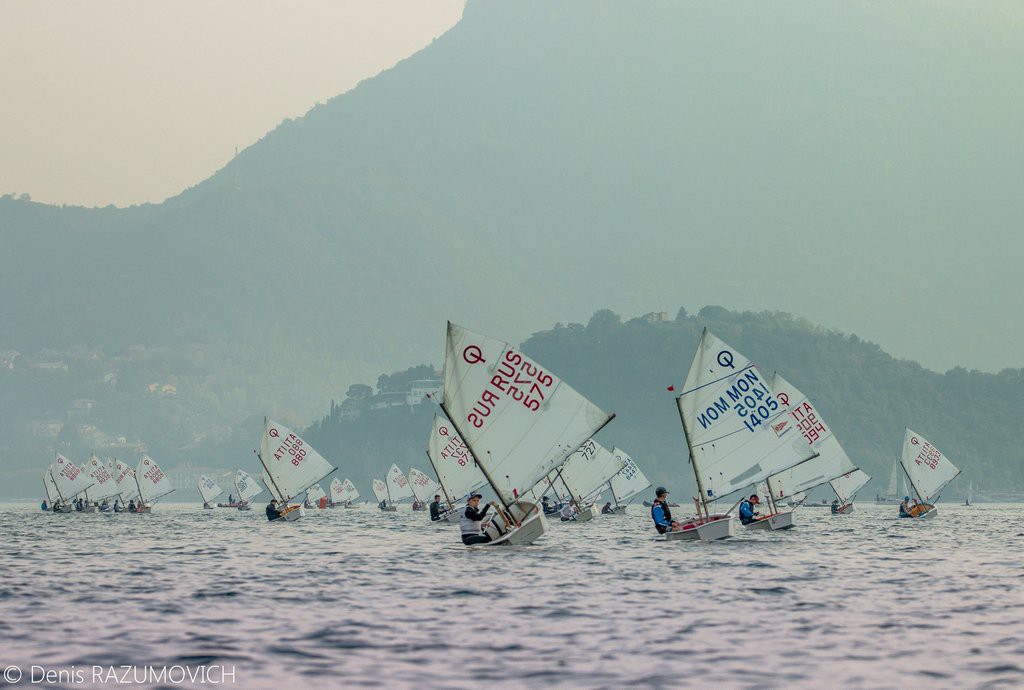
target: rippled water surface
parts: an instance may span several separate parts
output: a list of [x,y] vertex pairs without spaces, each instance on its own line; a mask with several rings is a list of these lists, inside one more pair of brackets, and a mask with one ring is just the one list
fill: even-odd
[[435,526],[421,513],[382,514],[373,507],[316,511],[296,524],[268,524],[261,511],[201,510],[197,506],[159,505],[151,515],[51,515],[26,506],[0,506],[0,665],[43,666],[218,664],[235,667],[237,687],[442,686],[828,686],[1024,686],[1024,505],[941,505],[935,521],[894,520],[895,506],[859,505],[854,515],[834,517],[821,508],[800,509],[797,528],[787,533],[748,533],[721,543],[657,542],[643,509],[578,525],[553,524],[544,539],[533,547],[467,549],[457,540],[457,528]]

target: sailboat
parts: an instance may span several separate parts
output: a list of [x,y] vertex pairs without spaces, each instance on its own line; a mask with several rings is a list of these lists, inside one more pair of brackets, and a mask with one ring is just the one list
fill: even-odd
[[372,491],[377,499],[379,508],[383,512],[396,512],[397,508],[391,500],[389,487],[386,481],[375,478],[372,481]]
[[[79,467],[72,461],[58,453],[51,467],[51,475],[58,491],[58,495],[62,504],[73,505],[79,495],[83,495],[95,483],[83,469]],[[98,512],[98,507],[86,505],[84,512]]]
[[101,512],[109,512],[112,508],[107,500],[118,494],[117,487],[113,477],[108,470],[108,465],[92,454],[86,466],[86,471],[94,483],[93,487],[86,491],[87,501],[91,498],[92,503],[98,504],[97,510]]
[[484,530],[492,545],[504,544],[523,545],[532,543],[546,532],[546,523],[537,502],[524,498],[551,470],[559,466],[613,418],[581,395],[570,386],[507,342],[473,332],[449,322],[447,326],[442,410],[500,502],[497,518],[489,521]]
[[296,521],[305,515],[301,504],[291,505],[288,503],[331,474],[337,469],[300,437],[284,426],[266,418],[258,456],[267,477],[268,488],[277,500],[280,517],[288,521]]
[[776,372],[773,376],[770,387],[776,398],[789,415],[775,423],[784,430],[786,425],[792,426],[818,456],[767,478],[769,505],[774,516],[773,520],[759,520],[748,524],[748,528],[788,529],[793,527],[794,509],[780,510],[777,503],[784,499],[791,499],[857,469],[845,452],[820,413],[806,396]]
[[343,482],[335,478],[331,481],[330,492],[332,502],[329,507],[335,508],[338,507],[351,508],[355,507],[352,502],[359,497],[359,493],[350,479],[346,478]]
[[599,515],[599,510],[595,503],[608,483],[625,465],[621,456],[618,457],[590,438],[575,452],[566,461],[562,467],[556,469],[556,477],[566,488],[569,499],[575,510],[574,522],[586,522]]
[[836,495],[839,505],[832,508],[832,514],[838,514],[845,515],[853,512],[855,495],[870,479],[870,475],[858,469],[828,482]]
[[408,480],[403,472],[396,464],[393,463],[387,474],[386,479],[388,490],[389,503],[396,503],[405,499],[414,498],[414,494]]
[[629,501],[637,495],[651,487],[652,483],[629,455],[617,447],[613,447],[611,453],[623,461],[623,468],[610,480],[608,485],[614,501],[613,514],[624,515]]
[[427,449],[427,455],[441,486],[448,508],[438,522],[458,523],[462,513],[459,501],[487,484],[487,480],[476,465],[465,443],[448,420],[435,414]]
[[235,474],[234,481],[237,497],[237,503],[233,506],[229,504],[218,504],[219,507],[234,507],[241,511],[251,510],[251,505],[254,498],[263,492],[263,488],[258,481],[246,472],[238,468]]
[[[114,462],[114,478],[120,500],[121,509],[126,509],[128,502],[137,497],[137,483],[135,479],[135,470],[130,466],[115,459]],[[115,511],[119,510],[118,506],[115,502]]]
[[150,513],[155,502],[175,490],[169,479],[156,462],[147,455],[143,454],[135,472],[135,477],[140,499],[137,509],[137,513]]
[[917,504],[911,507],[909,514],[901,514],[900,517],[933,518],[938,513],[934,503],[942,489],[960,473],[959,469],[934,446],[919,434],[907,428],[905,434],[903,449],[900,462],[917,499]]
[[973,490],[973,480],[970,481],[967,493],[964,504],[966,506],[972,506]]
[[326,507],[326,500],[327,495],[318,482],[307,490],[304,502],[304,507],[315,509]]
[[434,494],[436,495],[440,487],[438,483],[425,473],[415,468],[410,468],[408,476],[412,491],[419,506],[421,506],[420,510],[426,510],[428,505],[432,502]]
[[44,490],[45,490],[50,511],[56,513],[69,513],[73,511],[71,504],[63,500],[52,474],[52,465],[45,470],[43,477]]
[[695,502],[697,515],[666,535],[668,540],[683,539],[717,540],[734,536],[736,528],[730,514],[737,504],[724,513],[712,513],[712,504],[719,499],[753,487],[771,476],[816,456],[815,452],[790,424],[780,424],[787,412],[752,362],[705,329],[702,334],[681,394],[676,399],[681,422],[699,494]]
[[214,506],[213,501],[218,497],[224,493],[224,492],[214,480],[206,475],[200,475],[197,479],[197,488],[203,500],[203,509],[214,510]]

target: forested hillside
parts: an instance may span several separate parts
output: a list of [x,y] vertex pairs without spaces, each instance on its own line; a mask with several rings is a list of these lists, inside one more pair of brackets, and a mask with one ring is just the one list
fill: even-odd
[[[692,317],[682,310],[676,315],[652,314],[624,322],[608,309],[596,313],[587,324],[562,324],[535,334],[522,345],[523,349],[617,418],[597,437],[605,444],[626,448],[655,481],[693,490],[678,414],[667,386],[682,384],[701,333],[707,327],[768,371],[776,369],[809,396],[831,425],[854,461],[875,478],[864,495],[885,487],[907,425],[928,437],[964,470],[946,494],[954,494],[970,480],[980,492],[1024,488],[1024,450],[1019,443],[1016,417],[1024,402],[1024,370],[1006,370],[995,375],[957,368],[940,375],[910,361],[895,359],[870,342],[819,327],[789,315],[775,312],[739,313],[708,306]],[[429,403],[370,410],[368,389],[362,388],[307,431],[309,441],[338,463],[366,494],[369,477],[382,475],[391,462],[424,467],[426,440],[435,406]],[[432,367],[420,366],[382,380],[388,390],[407,388],[408,382],[432,375]]]

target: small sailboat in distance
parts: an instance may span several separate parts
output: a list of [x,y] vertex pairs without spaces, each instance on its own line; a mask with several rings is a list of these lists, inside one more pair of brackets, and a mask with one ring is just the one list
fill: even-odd
[[44,473],[43,480],[49,508],[50,511],[57,513],[71,513],[73,509],[69,502],[64,501],[52,475],[52,465],[49,465]]
[[854,512],[854,499],[857,493],[871,478],[868,474],[859,469],[832,480],[829,483],[836,495],[838,504],[832,507],[832,514],[844,515]]
[[99,504],[98,511],[103,512],[108,512],[112,509],[108,500],[118,494],[116,483],[108,468],[108,464],[92,454],[86,466],[87,473],[94,482],[94,485],[87,494],[91,493],[91,499]]
[[736,504],[724,513],[712,513],[712,504],[719,499],[753,487],[771,476],[815,457],[816,453],[790,424],[779,424],[779,420],[786,412],[755,365],[732,347],[704,329],[682,391],[676,399],[679,414],[699,495],[695,503],[698,515],[665,534],[668,540],[685,539],[717,540],[733,536],[736,528],[730,514]]
[[277,500],[279,517],[289,521],[296,521],[304,515],[302,504],[290,505],[290,501],[301,495],[309,488],[323,480],[337,469],[300,437],[284,426],[266,418],[258,456],[266,474],[269,490]]
[[383,512],[397,512],[397,507],[392,501],[390,495],[390,488],[386,481],[375,478],[372,481],[372,489],[374,494],[377,499],[379,509]]
[[214,480],[206,475],[200,475],[197,479],[197,488],[203,500],[203,509],[214,510],[214,506],[213,501],[225,492]]
[[[779,419],[775,426],[790,424],[809,444],[818,456],[767,478],[768,498],[775,519],[755,521],[747,526],[767,526],[774,530],[792,528],[796,497],[841,476],[857,469],[820,413],[814,406],[808,397],[776,372],[773,376],[770,387],[776,398],[786,410],[787,416]],[[780,511],[777,506],[784,498],[795,504],[792,510]]]
[[314,509],[318,509],[322,507],[326,507],[326,500],[327,495],[318,482],[307,490],[304,502],[305,507]]
[[617,447],[613,447],[611,453],[623,461],[623,469],[610,479],[609,486],[614,502],[613,514],[624,515],[629,501],[637,495],[651,487],[652,483],[629,455]]
[[[442,409],[500,502],[498,516],[483,527],[489,545],[507,544],[520,545],[530,544],[545,533],[546,525],[540,506],[524,497],[552,470],[562,465],[568,457],[614,418],[510,343],[473,332],[449,322],[447,326]],[[463,531],[467,536],[472,525],[464,522]]]
[[427,456],[438,478],[448,506],[447,511],[440,516],[439,522],[458,523],[462,513],[458,502],[487,484],[487,480],[477,467],[464,442],[447,419],[435,413],[427,450]]
[[235,472],[234,481],[237,496],[235,505],[228,504],[224,504],[224,507],[234,507],[241,511],[246,511],[251,510],[251,504],[255,497],[261,494],[264,490],[259,481],[243,470],[239,469]]
[[408,476],[412,491],[421,510],[426,510],[433,497],[439,491],[440,485],[424,472],[411,467]]
[[408,480],[403,472],[397,465],[393,463],[387,474],[386,480],[388,488],[389,502],[394,503],[410,498],[414,498],[414,494]]
[[[122,510],[127,510],[128,503],[137,497],[138,489],[138,485],[135,479],[135,470],[127,464],[115,459],[114,464],[115,471],[114,478],[118,491]],[[115,510],[119,509],[115,503]]]
[[[78,467],[75,463],[57,452],[55,461],[51,466],[51,474],[60,497],[62,504],[73,505],[79,495],[83,494],[95,483],[82,468]],[[89,505],[84,512],[95,512]]]
[[571,520],[562,519],[575,522],[587,522],[601,513],[594,503],[613,476],[624,468],[624,462],[621,456],[616,456],[591,438],[569,457],[562,467],[556,469],[556,476],[566,489],[568,498],[576,513]]
[[137,513],[150,513],[154,502],[176,490],[167,476],[155,461],[147,455],[143,454],[135,472],[135,477],[140,499],[137,509]]
[[973,480],[970,480],[964,504],[964,506],[971,506],[973,503],[972,498],[973,500]]
[[900,507],[900,517],[925,518],[933,518],[938,512],[934,504],[943,488],[959,474],[960,470],[934,446],[918,433],[906,428],[902,454],[900,460],[916,499],[916,503],[905,511],[903,503]]

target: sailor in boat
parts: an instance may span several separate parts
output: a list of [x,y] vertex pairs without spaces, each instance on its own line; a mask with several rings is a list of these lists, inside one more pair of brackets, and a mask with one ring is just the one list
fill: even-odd
[[565,502],[562,506],[560,512],[560,521],[575,521],[575,512],[571,503]]
[[836,515],[839,511],[840,505],[838,498],[833,500],[831,507],[831,513]]
[[756,507],[760,504],[759,498],[756,494],[752,494],[749,498],[742,501],[739,507],[739,516],[742,524],[747,525],[761,518],[756,511]]
[[274,521],[282,518],[282,515],[277,506],[278,503],[276,499],[272,499],[266,508],[266,514],[268,521]]
[[128,507],[128,512],[132,513],[136,513],[137,512],[137,508],[134,499],[130,499]]
[[899,507],[899,517],[910,517],[914,516],[913,509],[917,505],[917,501],[913,499],[913,505],[911,502],[912,500],[909,495],[905,496]]
[[435,495],[433,502],[429,505],[430,513],[430,519],[433,521],[439,521],[443,512],[441,505],[441,495]]
[[474,492],[469,498],[460,523],[460,527],[462,540],[465,545],[481,544],[491,542],[491,537],[483,532],[485,518],[490,507],[497,505],[492,500],[480,511],[479,506],[482,495]]
[[116,514],[117,513],[123,512],[122,504],[119,498],[117,498],[114,503],[113,510]]
[[44,499],[41,504],[41,510],[43,511],[47,511],[48,509],[47,501]]
[[614,514],[614,510],[610,501],[602,507],[601,512],[603,514]]
[[542,496],[541,506],[544,514],[549,515],[553,514],[557,512],[557,508],[550,503],[548,496]]
[[651,514],[655,527],[659,534],[663,534],[667,532],[673,531],[681,528],[678,522],[673,520],[668,503],[668,498],[669,492],[665,487],[661,486],[656,489],[656,495],[651,507]]

